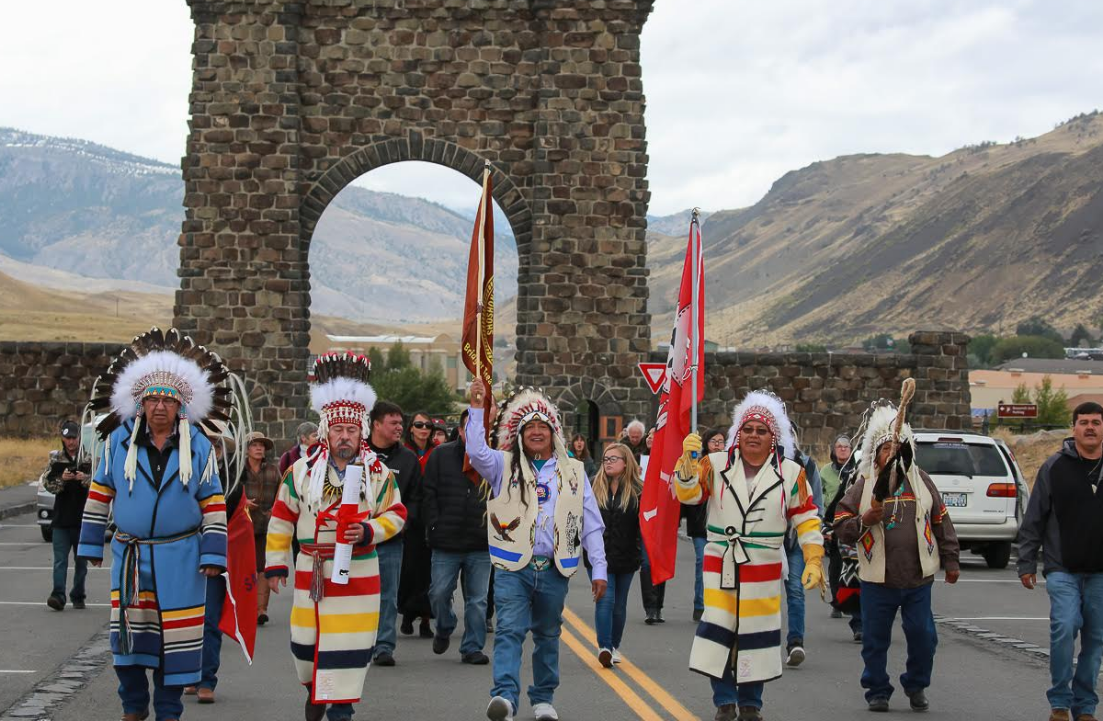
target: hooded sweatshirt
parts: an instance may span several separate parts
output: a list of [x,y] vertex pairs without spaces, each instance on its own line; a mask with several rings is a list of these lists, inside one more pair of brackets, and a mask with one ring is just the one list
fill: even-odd
[[1103,483],[1099,482],[1103,459],[1083,459],[1078,452],[1073,439],[1067,438],[1059,452],[1050,457],[1039,470],[1018,535],[1018,572],[1020,576],[1037,573],[1039,546],[1043,555],[1043,575],[1058,571],[1073,573],[1103,573]]

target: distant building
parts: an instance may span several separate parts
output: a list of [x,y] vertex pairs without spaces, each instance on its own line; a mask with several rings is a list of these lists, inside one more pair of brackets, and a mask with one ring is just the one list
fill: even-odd
[[447,334],[441,334],[436,336],[391,335],[357,336],[326,335],[331,351],[342,351],[349,350],[365,354],[374,348],[386,354],[395,343],[401,343],[404,349],[409,353],[412,365],[425,373],[438,364],[452,389],[462,390],[466,388],[472,377],[463,364],[460,349],[460,341]]
[[1068,405],[1070,410],[1083,401],[1103,399],[1103,362],[1057,359],[1013,359],[994,370],[970,370],[969,381],[974,415],[983,415],[986,409],[993,415],[999,402],[1010,403],[1016,388],[1024,384],[1033,392],[1047,375],[1051,378],[1054,389],[1063,389],[1068,397]]

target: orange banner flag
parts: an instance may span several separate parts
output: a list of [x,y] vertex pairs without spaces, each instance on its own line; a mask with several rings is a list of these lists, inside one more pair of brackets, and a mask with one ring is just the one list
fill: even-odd
[[[493,367],[494,313],[493,276],[494,254],[493,206],[491,168],[488,162],[484,168],[482,191],[473,231],[468,267],[462,338],[462,354],[464,365],[474,376],[482,379],[487,387],[484,429],[489,440],[490,428],[493,420],[489,412],[492,400]],[[479,484],[480,480],[465,455],[464,471],[472,482]]]

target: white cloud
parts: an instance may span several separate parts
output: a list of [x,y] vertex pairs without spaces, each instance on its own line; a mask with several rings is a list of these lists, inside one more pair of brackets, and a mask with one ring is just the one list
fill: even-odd
[[[964,144],[1045,133],[1058,121],[1101,105],[1099,79],[1103,74],[1103,4],[1095,0],[934,0],[917,4],[894,0],[785,0],[771,3],[746,0],[659,0],[644,30],[642,48],[650,162],[651,213],[664,214],[697,205],[711,210],[753,204],[782,173],[842,154],[868,152],[944,153]],[[184,1],[113,0],[109,3],[57,0],[46,11],[30,3],[4,3],[0,64],[0,124],[39,133],[80,137],[176,164],[185,149],[192,27]],[[400,164],[368,174],[359,183],[376,189],[422,196],[458,209],[474,204],[478,186],[459,174],[427,173],[417,165]]]

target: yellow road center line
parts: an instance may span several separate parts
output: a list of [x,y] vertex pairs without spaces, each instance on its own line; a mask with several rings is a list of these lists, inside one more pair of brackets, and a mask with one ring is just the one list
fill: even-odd
[[[622,661],[617,666],[622,670],[642,688],[658,703],[678,721],[697,721],[698,717],[687,709],[668,692],[638,667],[622,655]],[[563,613],[565,620],[589,643],[596,648],[596,633],[570,609],[565,607]]]
[[566,644],[599,679],[607,684],[642,721],[665,721],[650,706],[625,683],[609,670],[602,667],[588,648],[575,636],[564,627],[561,638]]

